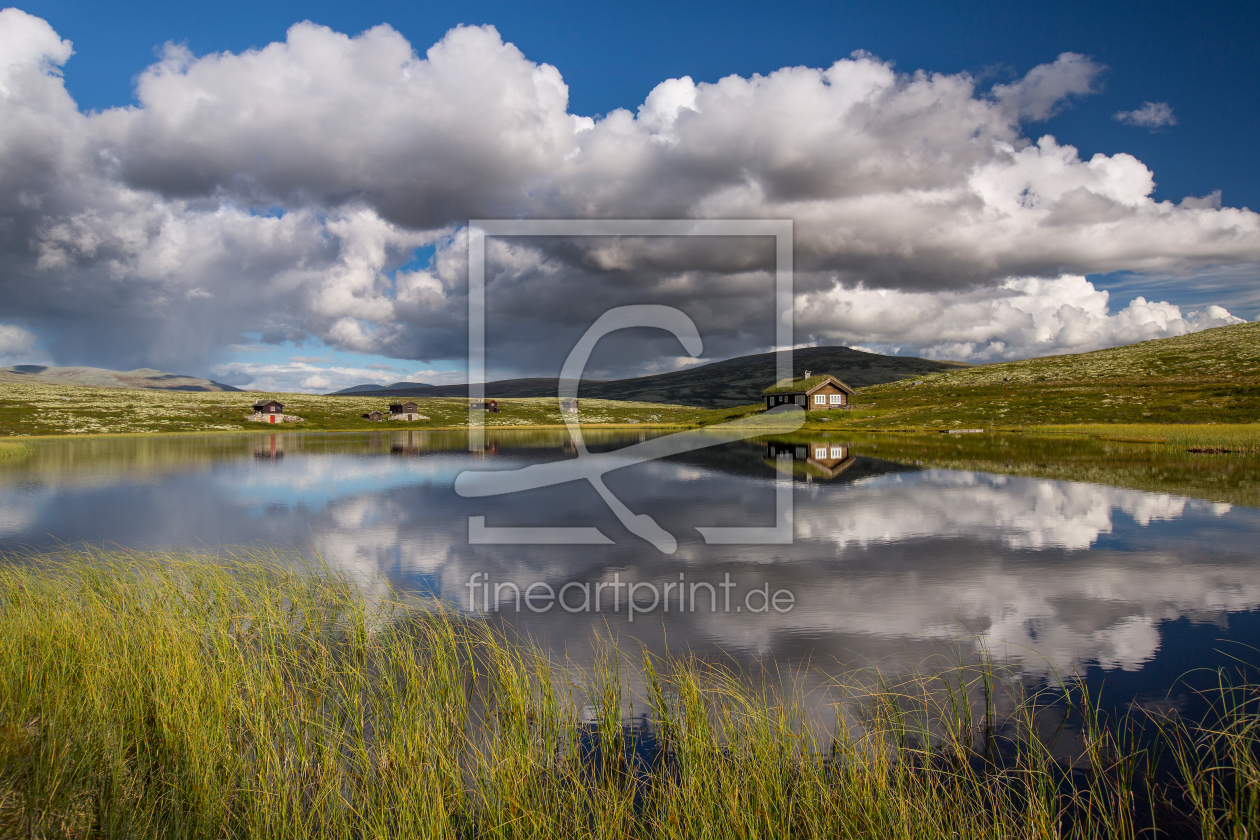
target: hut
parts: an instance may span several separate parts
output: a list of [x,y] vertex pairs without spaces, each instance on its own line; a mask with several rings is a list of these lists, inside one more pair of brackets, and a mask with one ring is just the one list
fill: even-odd
[[476,402],[470,403],[470,409],[477,410],[483,410],[489,412],[498,413],[500,410],[496,399],[488,399],[481,402]]
[[812,375],[812,371],[806,371],[804,377],[780,381],[762,392],[768,410],[777,406],[787,404],[795,404],[808,411],[842,409],[849,407],[849,398],[855,393],[853,389],[832,375]]
[[275,400],[259,401],[253,405],[253,413],[245,419],[252,422],[278,423],[285,422],[301,422],[302,418],[285,414],[283,404]]
[[382,412],[375,410],[361,416],[365,419],[374,422],[381,422],[384,418]]
[[390,415],[388,420],[416,421],[429,419],[427,416],[419,413],[417,403],[413,401],[407,401],[397,404],[393,404],[389,406]]
[[560,400],[560,409],[561,413],[566,413],[575,414],[579,413],[579,400],[576,398],[564,398]]

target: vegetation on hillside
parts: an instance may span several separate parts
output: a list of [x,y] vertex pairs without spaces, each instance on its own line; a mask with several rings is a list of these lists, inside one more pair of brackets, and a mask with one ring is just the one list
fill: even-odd
[[1023,428],[1046,425],[1120,423],[1260,423],[1260,322],[1253,322],[1083,354],[1037,358],[935,374],[862,389],[852,399],[855,411],[816,418],[820,422],[867,428]]
[[[389,401],[378,397],[253,393],[200,393],[45,385],[0,385],[0,435],[123,434],[166,432],[219,432],[419,429],[467,426],[468,399],[440,398],[418,400],[420,412],[431,419],[407,423],[399,421],[371,422],[360,416],[374,410],[388,411]],[[753,413],[757,408],[707,410],[674,405],[581,399],[579,418],[583,424],[614,424],[680,426],[696,426]],[[500,412],[483,415],[487,427],[558,425],[563,423],[556,398],[499,400]],[[264,424],[245,421],[254,402],[273,398],[283,403],[285,414],[303,417],[302,423]]]
[[[786,682],[759,680],[689,658],[644,656],[634,665],[647,689],[631,697],[626,663],[612,647],[588,670],[563,664],[474,618],[385,596],[370,599],[344,578],[255,561],[229,562],[215,556],[68,555],[0,570],[0,827],[10,837],[245,838],[348,837],[367,838],[1133,838],[1166,834],[1216,839],[1254,837],[1260,829],[1260,723],[1256,686],[1220,683],[1209,720],[1188,721],[1152,712],[1141,735],[1138,718],[1107,719],[1081,690],[1029,692],[984,661],[893,684],[853,685],[848,702],[820,720]],[[1066,710],[1081,726],[1055,729]],[[623,723],[629,706],[640,715],[634,728]]]

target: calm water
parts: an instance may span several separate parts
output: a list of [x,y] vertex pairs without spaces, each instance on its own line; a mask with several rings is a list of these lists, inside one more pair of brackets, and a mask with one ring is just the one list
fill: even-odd
[[[44,441],[29,458],[0,467],[0,549],[14,556],[81,542],[139,547],[291,545],[372,581],[430,593],[508,621],[579,662],[589,655],[593,629],[610,630],[630,643],[833,669],[873,665],[892,671],[912,667],[954,645],[970,652],[983,643],[1035,681],[1079,671],[1129,697],[1162,698],[1180,673],[1260,642],[1260,510],[1106,486],[919,468],[868,457],[835,441],[806,445],[730,444],[608,472],[606,486],[634,512],[648,514],[678,539],[677,552],[667,555],[625,529],[589,484],[583,481],[487,498],[460,498],[454,480],[464,470],[506,470],[575,456],[559,435],[524,433],[500,435],[483,453],[469,453],[460,436],[421,432]],[[791,545],[707,545],[696,527],[774,525],[777,467],[790,468],[795,537]],[[606,545],[473,545],[469,540],[470,516],[494,528],[546,525],[596,527],[613,542]],[[591,450],[612,450],[641,437],[598,438]],[[628,614],[625,585],[635,582],[639,612]],[[535,612],[514,597],[534,583]],[[567,585],[565,605],[540,609]],[[599,611],[588,595],[603,583]],[[767,592],[779,606],[763,610]]]

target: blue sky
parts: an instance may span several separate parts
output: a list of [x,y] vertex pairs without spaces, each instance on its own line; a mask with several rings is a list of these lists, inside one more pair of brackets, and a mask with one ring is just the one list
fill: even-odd
[[[185,43],[195,54],[248,49],[281,40],[292,23],[307,19],[350,34],[387,22],[422,50],[458,24],[491,24],[533,60],[558,66],[570,88],[570,111],[588,116],[638,106],[661,80],[689,75],[699,82],[799,65],[824,67],[856,50],[867,50],[907,71],[967,72],[1005,82],[1064,51],[1084,53],[1109,66],[1102,93],[1077,103],[1045,124],[1045,130],[1089,156],[1096,152],[1134,154],[1157,173],[1157,199],[1222,191],[1225,204],[1260,208],[1260,159],[1255,150],[1260,131],[1260,65],[1260,4],[1249,2],[1065,2],[1050,4],[987,2],[708,3],[666,2],[616,3],[243,2],[228,0],[211,4],[32,1],[19,6],[46,19],[75,45],[76,55],[66,70],[67,86],[83,109],[131,104],[134,77],[154,61],[155,49],[167,41]],[[1145,101],[1168,102],[1177,114],[1178,126],[1155,133],[1110,120],[1112,113],[1138,108]]]
[[[344,253],[317,271],[313,254],[341,235],[328,226],[365,201],[388,231],[390,257],[372,267],[377,284],[425,270],[450,285],[429,261],[438,239],[411,231],[439,230],[454,253],[458,219],[497,205],[469,201],[440,218],[429,211],[459,180],[429,196],[420,185],[410,210],[369,182],[331,189],[313,175],[305,185],[267,186],[238,162],[203,161],[195,149],[175,164],[155,162],[149,174],[134,174],[162,156],[130,135],[120,140],[121,106],[137,105],[147,115],[178,107],[178,99],[138,101],[136,80],[159,61],[165,43],[181,44],[190,52],[179,74],[214,52],[236,54],[284,41],[293,24],[307,20],[353,36],[381,23],[394,28],[421,57],[458,25],[491,25],[530,62],[555,66],[568,86],[567,113],[597,120],[623,107],[644,121],[643,103],[663,81],[688,77],[701,87],[732,75],[748,78],[790,67],[826,68],[860,50],[906,74],[918,70],[974,80],[978,102],[998,100],[995,85],[1018,86],[1065,53],[1079,54],[1088,72],[1050,108],[1050,117],[1014,117],[1028,142],[1048,135],[1079,150],[1078,172],[1092,156],[1133,157],[1153,173],[1155,203],[1205,196],[1225,208],[1260,208],[1260,170],[1254,144],[1260,133],[1260,53],[1253,38],[1260,29],[1260,3],[1064,3],[1051,6],[1001,3],[884,2],[767,4],[421,3],[96,3],[32,0],[19,7],[74,44],[74,55],[61,66],[64,85],[79,113],[119,113],[85,130],[123,164],[116,186],[134,203],[138,191],[156,193],[185,228],[212,236],[207,208],[269,210],[274,201],[282,217],[310,213],[312,235],[304,252],[252,253],[247,263],[261,274],[239,287],[214,275],[242,270],[221,264],[158,294],[169,322],[172,301],[226,300],[304,268],[314,284],[320,272],[347,271]],[[1156,260],[1082,257],[1080,249],[991,269],[982,255],[955,270],[909,266],[891,279],[875,276],[868,260],[817,253],[819,272],[841,266],[830,280],[820,274],[804,286],[825,299],[827,283],[914,295],[953,295],[927,309],[961,311],[980,298],[957,298],[977,283],[1039,322],[1023,339],[1013,339],[1009,324],[977,338],[961,328],[945,335],[813,327],[805,340],[982,360],[1077,349],[1227,322],[1205,309],[1217,303],[1244,320],[1260,316],[1251,216],[1233,230],[1240,245],[1218,260],[1191,249]],[[80,314],[20,292],[0,300],[14,317],[0,320],[0,357],[12,362],[25,352],[43,361],[172,367],[257,387],[340,387],[374,366],[380,379],[458,379],[461,363],[449,337],[460,330],[412,307],[410,315],[355,314],[361,330],[327,309],[300,315],[278,292],[256,308],[265,316],[246,324],[238,309],[192,336],[137,325],[137,306],[111,321],[99,310]],[[84,256],[83,242],[100,237],[83,233],[72,256],[43,257],[12,284],[49,284],[98,293],[105,273],[117,283],[121,265],[149,265],[170,239],[105,264],[98,250]],[[1092,328],[1092,346],[1041,334],[1084,334],[1047,316],[1066,300],[1097,321],[1099,305],[1114,315],[1139,296],[1183,309],[1178,312],[1130,309],[1126,325]],[[567,333],[532,316],[505,348],[501,376],[546,373],[556,354],[521,351]],[[33,231],[67,231],[99,210],[73,199],[63,215],[29,222]],[[1149,104],[1174,118],[1145,126],[1115,118]],[[208,177],[218,186],[190,186],[170,174],[172,164],[185,173],[237,167]],[[123,297],[152,295],[155,279],[138,267]],[[1018,277],[1052,278],[1058,272],[1088,278],[1088,290],[1067,279],[1054,289]],[[606,368],[609,376],[671,362],[642,358]],[[90,350],[70,325],[86,319],[95,330]],[[628,193],[607,211],[646,212]],[[569,176],[543,177],[548,189],[577,190]],[[734,338],[712,344],[716,356],[735,354],[742,345]],[[266,380],[243,371],[290,366]],[[392,152],[365,148],[347,159],[382,157]],[[201,255],[185,255],[176,262],[200,266]],[[247,74],[221,84],[249,87]],[[516,212],[540,212],[526,200]],[[1110,290],[1107,302],[1091,293]]]

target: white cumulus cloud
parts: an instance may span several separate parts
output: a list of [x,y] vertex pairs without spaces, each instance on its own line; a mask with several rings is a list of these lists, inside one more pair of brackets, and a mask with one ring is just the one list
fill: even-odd
[[[1154,173],[1130,154],[1081,156],[1051,136],[1027,136],[1025,128],[1097,89],[1103,67],[1080,53],[1065,53],[987,91],[970,74],[904,73],[871,55],[857,54],[822,68],[795,67],[703,84],[688,78],[663,80],[638,108],[594,117],[568,113],[568,89],[558,68],[532,61],[490,26],[456,28],[422,53],[385,24],[352,37],[308,22],[293,25],[284,40],[248,51],[199,56],[172,45],[136,80],[137,105],[84,115],[66,91],[61,74],[73,50],[45,21],[16,9],[0,10],[0,307],[39,330],[58,362],[203,371],[251,333],[270,343],[314,340],[339,350],[431,363],[466,357],[466,223],[472,218],[785,218],[794,220],[797,288],[802,298],[839,315],[846,296],[884,292],[923,310],[975,311],[984,328],[965,329],[962,315],[909,327],[894,317],[884,326],[859,314],[821,323],[804,316],[813,336],[860,334],[865,344],[970,350],[976,359],[1075,349],[1228,320],[1229,315],[1180,313],[1140,299],[1114,314],[1064,278],[1100,272],[1142,272],[1182,276],[1260,261],[1260,215],[1205,199],[1154,201]],[[701,325],[710,357],[757,351],[773,341],[765,316],[774,255],[758,242],[679,243],[644,241],[496,242],[491,253],[489,354],[517,374],[551,373],[591,316],[619,303],[661,302],[683,308]],[[648,342],[608,357],[607,374],[631,373],[678,352],[676,343]],[[412,254],[433,247],[433,261],[416,269]]]

